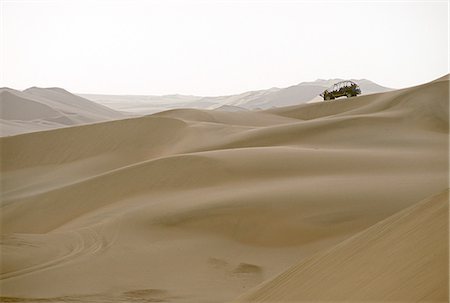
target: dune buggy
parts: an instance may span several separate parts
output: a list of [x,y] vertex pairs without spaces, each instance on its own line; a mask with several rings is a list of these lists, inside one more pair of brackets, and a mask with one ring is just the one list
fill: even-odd
[[351,81],[342,81],[335,84],[330,88],[324,91],[320,96],[322,96],[324,100],[330,100],[345,96],[348,98],[351,97],[361,94],[361,90],[359,86],[355,83]]

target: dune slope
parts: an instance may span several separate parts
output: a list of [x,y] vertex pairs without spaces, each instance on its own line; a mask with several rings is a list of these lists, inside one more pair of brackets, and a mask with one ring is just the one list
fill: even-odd
[[341,100],[257,112],[249,111],[228,112],[186,109],[168,111],[148,116],[65,128],[0,138],[2,202],[0,216],[2,224],[0,288],[3,300],[33,302],[155,302],[227,302],[315,254],[329,248],[431,195],[448,187],[448,77],[433,82],[408,89]]
[[448,245],[448,190],[418,203],[380,222],[355,236],[324,252],[319,253],[303,261],[272,280],[258,287],[234,302],[292,302],[347,301],[359,302],[363,301],[382,302],[394,301],[401,302],[448,302],[448,268],[449,264]]

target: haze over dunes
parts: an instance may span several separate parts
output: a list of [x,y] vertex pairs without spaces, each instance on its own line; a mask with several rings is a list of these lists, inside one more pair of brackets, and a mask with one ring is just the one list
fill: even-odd
[[69,126],[104,121],[114,119],[124,118],[125,115],[109,108],[72,94],[60,88],[43,88],[33,87],[22,91],[6,88],[0,88],[0,135],[4,136]]
[[[309,101],[322,100],[319,94],[325,89],[342,79],[331,79],[329,80],[317,80],[313,82],[305,82],[286,88],[273,88],[265,90],[247,92],[235,95],[214,97],[207,97],[176,95],[157,96],[97,95],[83,94],[75,95],[61,88],[42,88],[34,87],[21,91],[8,88],[0,88],[0,136],[6,136],[57,128],[105,121],[160,112],[171,109],[187,108],[208,109],[233,112],[296,105]],[[365,94],[388,91],[392,89],[380,86],[368,80],[357,80]]]
[[0,288],[4,301],[25,302],[230,302],[308,302],[346,300],[448,301],[448,196],[448,132],[449,76],[411,88],[328,102],[305,104],[259,111],[230,111],[243,104],[226,103],[229,110],[174,109],[147,116],[56,129],[1,138],[2,232]]
[[[254,110],[268,109],[278,107],[297,105],[314,100],[322,100],[319,94],[336,83],[344,79],[331,79],[327,80],[319,79],[318,80],[309,82],[303,82],[299,84],[284,88],[279,88],[275,87],[268,89],[244,92],[240,94],[214,97],[207,97],[184,95],[144,96],[110,95],[80,94],[81,96],[112,108],[119,110],[143,114],[149,114],[159,112],[170,109],[185,108],[208,109],[231,111]],[[353,79],[361,88],[363,94],[368,94],[385,92],[393,89],[381,86],[367,79],[361,79],[357,80]]]

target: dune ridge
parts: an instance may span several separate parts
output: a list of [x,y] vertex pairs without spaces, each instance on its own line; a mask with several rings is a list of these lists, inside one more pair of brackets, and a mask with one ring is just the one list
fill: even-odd
[[155,301],[180,302],[227,302],[322,251],[328,249],[404,209],[448,187],[448,76],[429,83],[407,89],[340,100],[261,111],[239,111],[235,112],[182,109],[172,110],[148,116],[70,127],[0,138],[2,199],[0,217],[2,224],[0,288],[4,299],[19,302],[87,302],[124,302]]

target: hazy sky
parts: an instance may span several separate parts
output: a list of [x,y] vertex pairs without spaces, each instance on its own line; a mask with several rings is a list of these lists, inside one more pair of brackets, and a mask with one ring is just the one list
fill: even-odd
[[449,72],[448,1],[206,1],[21,1],[1,0],[1,85],[21,89],[32,86],[51,87],[56,86],[65,88],[72,92],[122,94],[173,94],[220,95],[273,87],[284,87],[319,78],[366,78],[386,86],[399,88],[430,81]]

